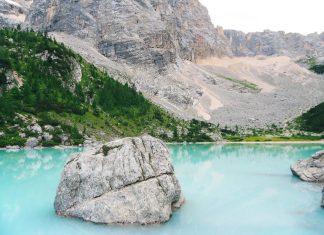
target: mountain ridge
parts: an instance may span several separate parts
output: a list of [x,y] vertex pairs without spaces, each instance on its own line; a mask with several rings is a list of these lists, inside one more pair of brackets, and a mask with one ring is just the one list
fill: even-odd
[[[207,11],[197,0],[165,0],[111,1],[107,3],[101,0],[68,2],[59,0],[34,0],[23,27],[48,31],[60,41],[69,46],[82,55],[90,62],[102,67],[120,81],[133,85],[147,97],[168,110],[185,119],[198,118],[217,124],[233,126],[265,127],[273,123],[282,124],[321,102],[324,98],[324,84],[320,76],[307,71],[303,66],[294,62],[308,54],[320,59],[323,53],[322,36],[314,37],[304,37],[295,33],[287,38],[286,34],[268,31],[251,35],[215,28],[211,21]],[[261,110],[265,106],[269,106],[272,110]],[[283,66],[275,66],[283,61]],[[261,65],[264,60],[265,70]],[[240,55],[241,60],[235,59]],[[82,44],[86,41],[86,46]]]

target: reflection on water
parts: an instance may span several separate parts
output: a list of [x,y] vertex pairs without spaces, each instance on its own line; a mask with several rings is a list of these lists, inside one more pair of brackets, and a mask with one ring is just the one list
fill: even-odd
[[[40,171],[48,171],[55,167],[57,171],[61,170],[62,165],[70,154],[82,150],[81,148],[69,149],[53,149],[50,148],[46,149],[37,149],[14,151],[6,151],[0,150],[0,163],[1,171],[0,173],[2,177],[0,179],[4,179],[8,180],[8,176],[16,180],[27,180],[33,177],[37,177]],[[54,155],[55,159],[52,159]],[[57,164],[58,161],[61,164]]]
[[128,227],[96,225],[82,222],[78,220],[57,217],[54,212],[53,205],[56,189],[64,163],[70,154],[82,149],[57,149],[27,150],[12,152],[0,151],[0,234],[11,235],[59,235],[76,234],[80,235],[127,234],[192,234],[251,235],[255,234],[270,235],[315,235],[323,234],[324,228],[324,211],[320,207],[321,192],[322,186],[302,182],[291,175],[289,168],[291,163],[309,156],[324,147],[318,144],[278,145],[264,145],[258,144],[244,145],[240,144],[222,145],[205,144],[207,145],[169,145],[177,175],[180,181],[187,201],[183,208],[176,212],[169,223],[150,227],[132,226]]

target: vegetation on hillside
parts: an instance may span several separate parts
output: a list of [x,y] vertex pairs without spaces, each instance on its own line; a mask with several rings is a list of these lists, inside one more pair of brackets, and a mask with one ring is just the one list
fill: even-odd
[[324,131],[324,102],[320,104],[311,109],[303,114],[296,120],[302,130],[312,132],[319,133],[323,133]]
[[18,145],[23,146],[28,138],[37,135],[30,130],[32,125],[39,124],[43,129],[47,125],[54,127],[49,134],[52,136],[51,140],[41,140],[43,145],[50,146],[61,143],[62,135],[68,135],[69,144],[78,144],[83,142],[85,135],[106,139],[114,137],[132,136],[147,133],[168,141],[212,141],[211,135],[217,132],[217,128],[213,125],[195,120],[191,121],[180,120],[149,101],[141,94],[127,84],[122,84],[112,78],[105,72],[86,62],[83,58],[53,39],[49,38],[47,34],[30,31],[21,31],[17,29],[0,29],[0,147],[8,145]]
[[319,74],[324,74],[324,64],[318,64],[311,66],[310,69],[311,70],[316,73]]
[[319,62],[318,61],[315,57],[309,56],[307,57],[302,59],[297,62],[299,62],[307,65],[309,69],[310,70],[318,74],[324,74],[324,64]]

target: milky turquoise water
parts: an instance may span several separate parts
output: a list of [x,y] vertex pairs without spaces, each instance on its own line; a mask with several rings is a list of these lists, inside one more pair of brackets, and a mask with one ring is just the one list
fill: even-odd
[[0,151],[0,235],[78,235],[161,234],[169,235],[173,234],[228,235],[324,235],[324,211],[320,206],[322,186],[302,182],[291,175],[289,168],[290,164],[298,160],[309,156],[324,147],[316,144],[308,145],[246,145],[234,144],[232,145],[169,145],[175,167],[176,172],[182,186],[187,201],[183,208],[175,213],[168,224],[148,227],[136,226],[125,227],[96,225],[74,219],[60,218],[54,214],[53,203],[56,189],[63,166],[70,153],[82,150],[80,149],[49,149],[12,152]]

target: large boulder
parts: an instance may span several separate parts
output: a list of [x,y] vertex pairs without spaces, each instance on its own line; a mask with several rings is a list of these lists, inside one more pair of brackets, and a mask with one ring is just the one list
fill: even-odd
[[101,147],[98,151],[92,150],[86,151],[73,157],[66,163],[58,189],[54,205],[57,214],[63,216],[80,218],[84,220],[96,223],[113,224],[148,224],[163,223],[169,220],[173,210],[180,207],[184,200],[181,194],[181,189],[170,160],[169,152],[165,144],[161,141],[150,136],[147,135],[139,137],[122,139],[107,143]]
[[294,175],[298,176],[301,180],[309,182],[324,182],[324,150],[323,150],[316,153],[310,158],[304,159],[305,160],[300,160],[291,166],[291,170]]

